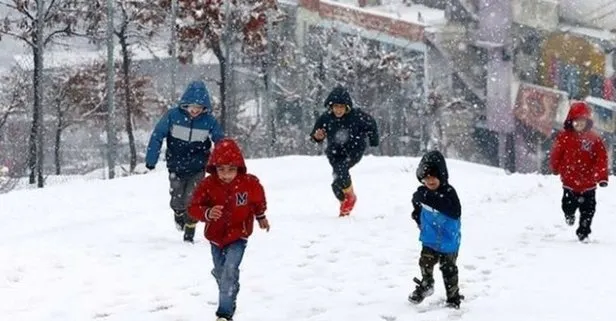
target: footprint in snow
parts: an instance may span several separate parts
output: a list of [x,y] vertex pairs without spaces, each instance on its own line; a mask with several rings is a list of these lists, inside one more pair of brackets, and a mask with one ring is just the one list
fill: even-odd
[[158,312],[167,310],[174,306],[171,305],[159,305],[149,311],[150,312]]
[[112,315],[109,313],[103,312],[101,313],[97,313],[92,317],[95,319],[101,319],[106,318]]

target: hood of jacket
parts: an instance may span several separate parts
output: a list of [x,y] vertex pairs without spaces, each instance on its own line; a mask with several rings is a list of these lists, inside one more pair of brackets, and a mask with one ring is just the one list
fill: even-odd
[[216,176],[216,167],[223,165],[230,165],[238,168],[238,173],[243,175],[247,171],[244,158],[239,146],[236,141],[230,138],[224,138],[215,144],[214,148],[209,158],[206,168],[206,172]]

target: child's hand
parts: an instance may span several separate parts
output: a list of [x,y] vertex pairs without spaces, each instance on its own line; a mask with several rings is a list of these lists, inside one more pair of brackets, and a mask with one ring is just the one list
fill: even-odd
[[207,218],[215,221],[222,217],[222,214],[223,206],[219,205],[218,205],[211,207],[207,212]]
[[316,130],[313,137],[314,137],[315,140],[320,141],[326,138],[326,133],[324,129],[322,128],[320,128]]
[[265,231],[269,232],[270,228],[269,222],[268,222],[267,218],[263,218],[263,219],[258,220],[259,227],[262,229],[267,230]]

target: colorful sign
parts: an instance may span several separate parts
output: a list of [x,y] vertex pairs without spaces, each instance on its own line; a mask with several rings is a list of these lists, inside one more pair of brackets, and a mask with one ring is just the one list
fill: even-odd
[[516,118],[526,125],[540,132],[546,136],[550,136],[558,112],[564,107],[565,111],[565,117],[568,110],[568,96],[566,92],[554,90],[549,88],[526,83],[522,83],[519,88],[514,108],[514,114]]

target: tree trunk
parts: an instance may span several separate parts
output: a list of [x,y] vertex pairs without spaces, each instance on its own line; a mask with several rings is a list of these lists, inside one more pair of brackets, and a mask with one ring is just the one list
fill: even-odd
[[28,166],[30,170],[29,177],[29,183],[32,184],[37,183],[37,187],[41,188],[44,186],[43,169],[43,148],[42,144],[43,140],[42,129],[43,131],[41,104],[42,106],[42,87],[41,85],[43,68],[42,61],[42,48],[36,45],[33,48],[34,65],[33,80],[33,93],[34,98],[31,130],[29,138],[29,145]]
[[61,139],[63,128],[64,130],[63,125],[62,116],[59,116],[58,121],[58,122],[55,134],[54,154],[55,174],[57,175],[61,175]]
[[220,45],[214,45],[212,49],[219,62],[220,76],[219,88],[220,96],[220,106],[221,110],[220,117],[220,125],[224,133],[226,134],[227,127],[226,126],[227,104],[227,74],[228,62],[221,49]]
[[276,130],[277,132],[276,123],[276,119],[275,110],[271,101],[270,89],[269,76],[270,78],[269,69],[266,62],[264,63],[263,70],[263,80],[265,92],[265,97],[266,97],[264,106],[266,110],[266,115],[268,118],[268,126],[270,134],[268,146],[268,157],[272,157],[276,156],[276,143],[277,139]]
[[124,95],[125,106],[126,110],[125,117],[125,129],[127,133],[130,152],[129,171],[132,175],[136,167],[137,159],[137,154],[132,120],[133,110],[131,95],[131,90],[129,74],[130,70],[130,61],[128,45],[126,37],[126,29],[122,27],[122,31],[119,38],[123,59],[122,64]]

